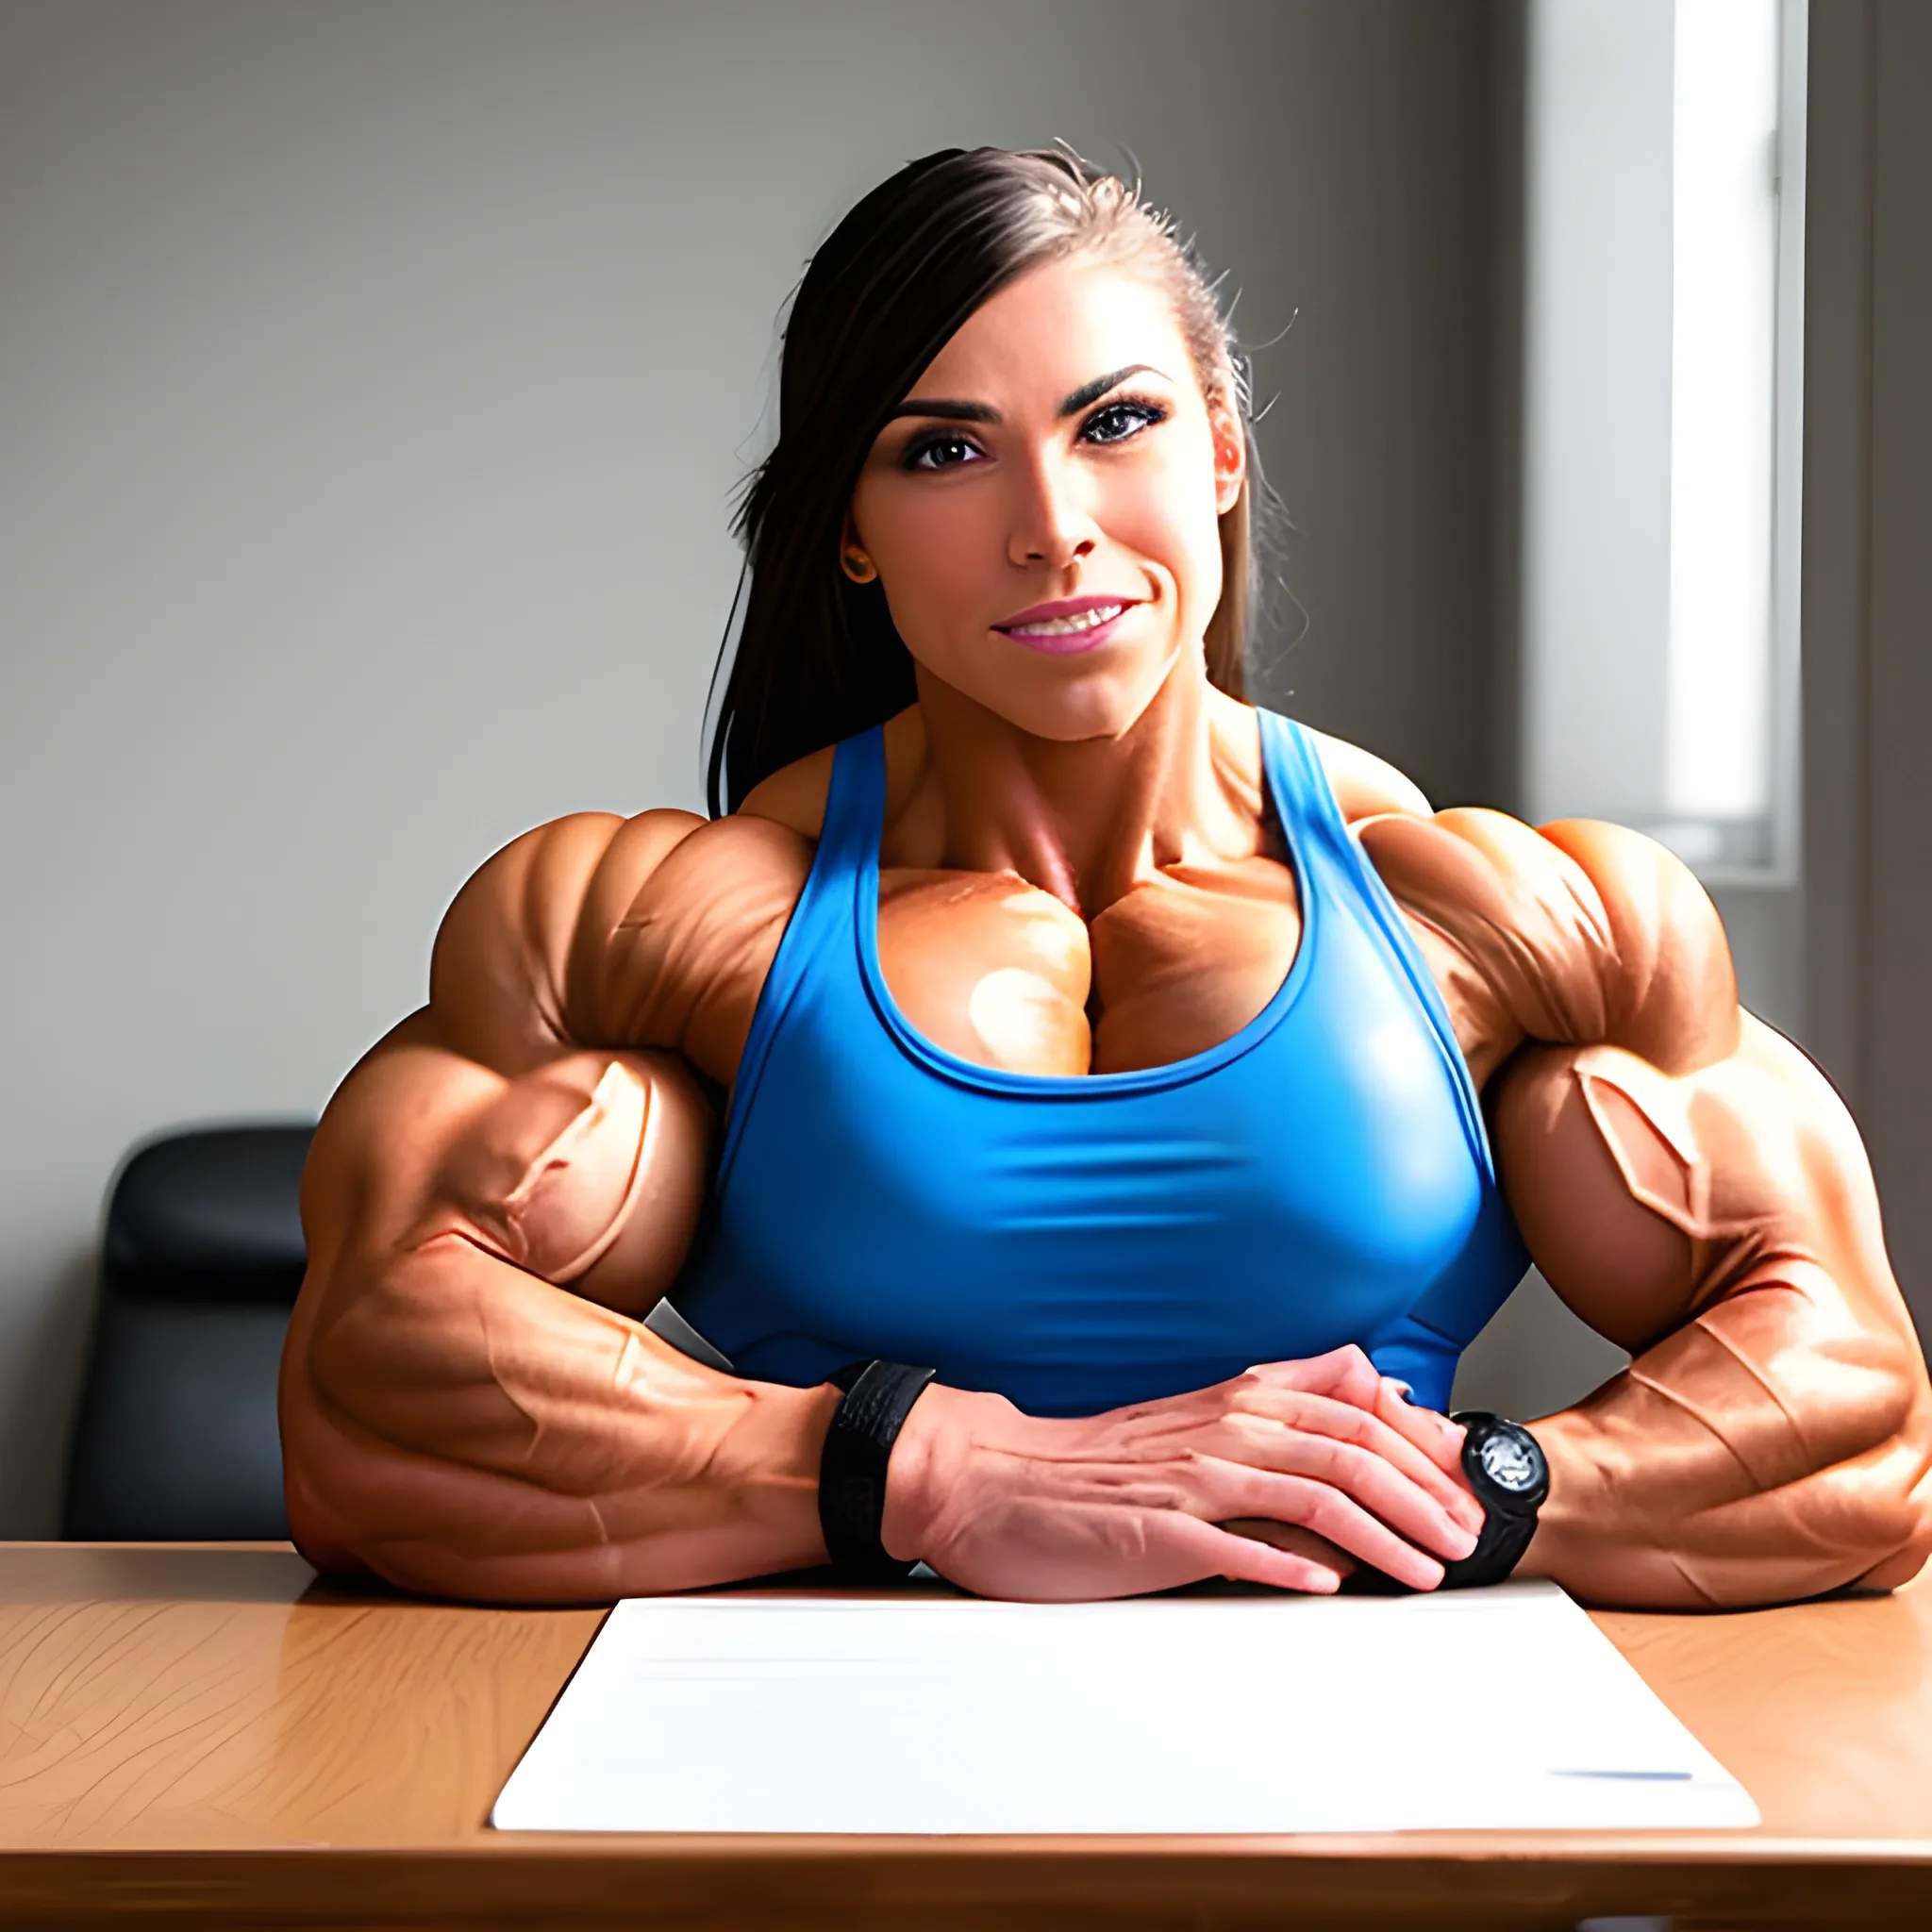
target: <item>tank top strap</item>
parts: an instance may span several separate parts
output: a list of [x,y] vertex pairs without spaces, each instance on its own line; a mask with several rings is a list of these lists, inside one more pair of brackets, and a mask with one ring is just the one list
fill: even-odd
[[[1277,713],[1257,708],[1268,790],[1291,851],[1306,858],[1323,860],[1341,868],[1345,880],[1354,873],[1349,838],[1316,749],[1300,724]],[[1312,879],[1302,881],[1304,891],[1320,892],[1323,881]]]
[[840,741],[835,749],[813,874],[815,884],[821,871],[855,886],[858,875],[872,867],[883,830],[886,779],[882,727],[875,726]]
[[1485,1174],[1493,1180],[1493,1161],[1481,1108],[1441,991],[1396,902],[1342,816],[1315,745],[1298,723],[1258,708],[1265,771],[1275,806],[1293,850],[1319,856],[1329,876],[1301,880],[1304,892],[1319,893],[1326,887],[1355,902],[1381,933],[1389,951],[1426,1015],[1457,1093],[1467,1139]]
[[819,991],[837,1000],[846,992],[863,1002],[854,939],[856,895],[874,872],[884,816],[885,767],[882,730],[876,726],[837,743],[813,863],[767,974],[732,1084],[715,1186],[723,1190],[776,1029],[809,976],[820,981]]

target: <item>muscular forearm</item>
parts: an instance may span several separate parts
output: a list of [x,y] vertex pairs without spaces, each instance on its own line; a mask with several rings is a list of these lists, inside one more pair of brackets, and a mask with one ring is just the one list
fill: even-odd
[[1780,1261],[1633,1361],[1631,1368],[1582,1404],[1534,1425],[1552,1465],[1553,1490],[1524,1572],[1551,1575],[1589,1600],[1662,1607],[1708,1607],[1791,1600],[1860,1581],[1885,1586],[1914,1574],[1932,1543],[1932,1425],[1908,1344],[1849,1318],[1834,1285],[1818,1269]]
[[639,1324],[507,1266],[454,1235],[383,1264],[377,1278],[327,1283],[312,1333],[292,1339],[282,1401],[290,1517],[299,1544],[326,1566],[361,1565],[403,1586],[468,1597],[527,1601],[598,1599],[700,1586],[824,1561],[815,1505],[818,1459],[836,1391],[789,1389],[717,1374],[677,1354]]
[[1860,1581],[1890,1585],[1914,1574],[1932,1545],[1932,1395],[1912,1327],[1889,1270],[1868,1171],[1854,1128],[1826,1084],[1787,1041],[1747,1019],[1736,1054],[1675,1080],[1618,1049],[1541,1050],[1514,1069],[1499,1099],[1498,1134],[1506,1149],[1537,1148],[1512,1198],[1546,1275],[1585,1319],[1635,1351],[1631,1368],[1581,1405],[1536,1424],[1552,1464],[1553,1492],[1527,1565],[1598,1601],[1690,1607],[1786,1600]]

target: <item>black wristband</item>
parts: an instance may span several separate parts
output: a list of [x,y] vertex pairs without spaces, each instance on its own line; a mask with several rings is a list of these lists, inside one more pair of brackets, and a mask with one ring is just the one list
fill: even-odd
[[822,1454],[818,1497],[821,1524],[830,1561],[853,1582],[891,1581],[907,1575],[914,1562],[892,1558],[884,1548],[881,1534],[888,1466],[892,1446],[914,1403],[937,1373],[933,1370],[873,1359],[841,1371],[830,1379],[844,1391],[831,1421]]

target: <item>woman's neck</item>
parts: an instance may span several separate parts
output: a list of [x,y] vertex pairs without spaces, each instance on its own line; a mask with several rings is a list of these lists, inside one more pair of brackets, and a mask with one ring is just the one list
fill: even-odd
[[921,774],[900,823],[917,826],[916,843],[934,864],[963,870],[1016,873],[1090,920],[1162,866],[1249,856],[1259,847],[1261,792],[1257,731],[1251,712],[1212,689],[1197,656],[1185,653],[1141,716],[1120,736],[1061,742],[1033,736],[941,681],[921,673],[918,715],[924,733]]

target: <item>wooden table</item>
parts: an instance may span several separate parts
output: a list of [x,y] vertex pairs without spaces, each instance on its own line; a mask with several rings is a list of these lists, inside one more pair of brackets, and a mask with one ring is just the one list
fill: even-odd
[[1191,1928],[1278,1925],[1572,1926],[1589,1915],[1672,1915],[1676,1925],[1932,1925],[1932,1582],[1893,1595],[1707,1618],[1601,1613],[1596,1620],[1669,1705],[1753,1793],[1765,1821],[1755,1833],[1118,1840],[913,1840],[557,1836],[491,1833],[484,1822],[495,1793],[599,1625],[597,1609],[492,1611],[324,1585],[285,1545],[172,1547],[0,1544],[0,1926],[94,1924],[116,1913],[180,1926],[933,1926]]

